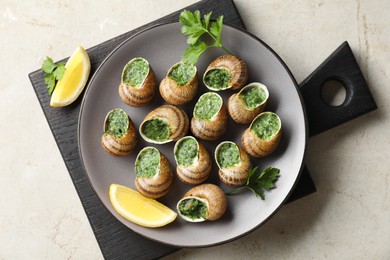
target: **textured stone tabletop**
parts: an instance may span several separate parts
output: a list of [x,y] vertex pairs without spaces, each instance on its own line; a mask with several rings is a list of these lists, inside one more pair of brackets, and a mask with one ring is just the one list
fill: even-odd
[[[263,40],[277,52],[290,68],[298,83],[302,81],[345,40],[349,42],[378,106],[377,110],[309,139],[306,162],[318,189],[316,193],[282,207],[267,223],[245,237],[220,246],[198,249],[184,249],[166,257],[166,259],[390,259],[390,138],[390,90],[389,86],[390,74],[390,0],[358,0],[354,1],[328,0],[279,1],[263,0],[235,0],[237,7],[249,31]],[[167,0],[97,1],[12,1],[0,0],[0,33],[1,45],[0,110],[2,114],[0,124],[0,209],[0,259],[99,259],[103,258],[74,187],[27,75],[40,67],[46,55],[56,60],[69,56],[78,44],[88,48],[154,20],[195,2]]]

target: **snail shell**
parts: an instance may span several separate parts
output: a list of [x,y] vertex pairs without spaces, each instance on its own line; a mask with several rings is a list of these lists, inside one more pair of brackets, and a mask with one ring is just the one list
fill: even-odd
[[[223,216],[227,208],[227,201],[226,196],[222,189],[217,186],[213,184],[203,184],[190,189],[184,196],[177,204],[177,210],[180,216],[185,220],[191,222],[201,222],[206,220],[213,221],[218,219]],[[203,216],[199,216],[195,218],[190,217],[180,210],[180,206],[186,206],[190,208],[194,201],[199,201],[203,203],[206,207],[205,213]]]
[[[205,147],[192,136],[185,136],[177,141],[174,148],[174,152],[175,160],[177,165],[176,172],[180,180],[185,183],[193,185],[203,183],[209,176],[210,172],[212,168],[212,164],[210,156]],[[181,154],[184,149],[187,156],[187,160],[185,161],[180,159]],[[196,152],[191,153],[191,149],[194,143]],[[186,142],[190,145],[184,146],[184,142]],[[192,160],[188,160],[188,156],[190,156]]]
[[[152,143],[158,144],[162,144],[177,140],[186,135],[188,131],[189,127],[189,120],[187,115],[184,110],[174,106],[170,105],[164,105],[159,107],[158,107],[147,114],[140,126],[139,130],[142,137],[145,141]],[[157,120],[168,127],[169,129],[167,133],[167,136],[161,139],[154,139],[147,135],[147,131],[148,124],[153,120]],[[162,133],[159,128],[153,127],[154,131],[159,131]]]
[[[138,191],[143,195],[150,198],[157,198],[161,197],[166,194],[169,190],[172,184],[173,180],[173,169],[165,155],[160,152],[155,148],[150,146],[142,149],[137,156],[135,166],[136,179],[135,180],[135,185]],[[147,176],[143,175],[146,168],[150,169],[151,165],[143,166],[139,166],[142,162],[140,158],[146,154],[150,155],[149,159],[153,156],[156,156],[157,161],[158,161],[155,174],[152,176]],[[152,160],[147,160],[145,159],[143,163],[148,163],[152,164]]]
[[[281,138],[282,133],[281,122],[279,116],[272,112],[263,112],[256,117],[252,122],[249,128],[245,130],[243,134],[241,139],[243,147],[247,153],[255,157],[261,158],[273,152],[276,148]],[[277,127],[276,131],[270,132],[269,128],[264,130],[266,134],[272,134],[268,137],[260,137],[255,131],[256,124],[263,120],[264,124],[269,124],[269,121],[265,120],[268,117],[273,117],[277,123]]]
[[[121,78],[121,83],[119,87],[119,94],[121,98],[127,105],[137,107],[143,106],[149,103],[153,98],[155,94],[157,83],[155,75],[153,70],[146,59],[142,58],[134,58],[126,64],[123,70]],[[126,80],[126,78],[134,74],[134,70],[131,70],[131,66],[137,63],[142,64],[147,67],[144,74],[146,75],[141,75],[141,80],[137,81]]]
[[[212,92],[207,92],[200,97],[194,108],[193,117],[191,121],[191,130],[194,135],[199,138],[203,140],[209,140],[207,141],[217,140],[226,130],[228,122],[228,113],[226,107],[223,102],[221,96],[216,93]],[[218,109],[216,109],[214,114],[210,117],[206,117],[197,113],[198,109],[201,109],[205,103],[210,97],[212,99],[207,103],[203,109],[205,111],[213,111],[208,108],[210,104],[215,104],[219,101],[219,107],[214,107]]]
[[[249,175],[249,173],[252,168],[252,164],[250,160],[249,155],[239,146],[233,142],[228,141],[224,141],[219,144],[216,148],[215,153],[215,159],[219,168],[219,172],[218,172],[220,180],[226,184],[232,186],[240,186],[245,184]],[[231,149],[238,150],[238,158],[234,159],[230,158],[226,162],[229,164],[225,166],[220,158],[220,154],[225,148]]]
[[[103,132],[104,132],[101,138],[101,144],[105,151],[111,155],[124,156],[130,154],[135,148],[137,144],[137,138],[136,129],[134,124],[130,117],[121,109],[117,108],[110,111],[107,114],[104,121]],[[113,115],[113,113],[119,113],[126,117],[124,124],[126,129],[120,130],[121,132],[119,136],[111,131],[110,130],[110,115]]]
[[[196,94],[198,86],[198,73],[196,67],[192,64],[187,64],[182,62],[178,62],[170,68],[165,78],[161,82],[159,88],[160,93],[164,100],[169,103],[173,105],[181,105],[186,103],[192,100]],[[179,82],[175,80],[174,73],[177,68],[182,70],[189,69],[193,69],[193,74],[191,78],[185,82]]]
[[[265,85],[260,83],[254,82],[242,88],[239,92],[234,94],[229,98],[228,103],[228,110],[229,114],[236,123],[243,124],[248,124],[253,121],[254,118],[263,111],[268,101],[269,93]],[[250,104],[247,102],[253,102]]]
[[[219,91],[227,89],[236,90],[242,88],[245,84],[248,78],[248,72],[246,63],[242,59],[238,57],[233,55],[228,54],[219,57],[210,63],[205,72],[203,76],[203,81],[206,87],[214,91]],[[208,74],[211,73],[216,70],[222,71],[224,70],[228,72],[229,76],[228,80],[226,80],[226,84],[221,85],[219,84],[215,85],[210,82],[207,78],[212,74]]]

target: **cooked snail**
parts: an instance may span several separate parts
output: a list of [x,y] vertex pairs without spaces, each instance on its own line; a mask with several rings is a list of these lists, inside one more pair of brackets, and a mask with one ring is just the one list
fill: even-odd
[[188,131],[189,127],[189,120],[187,115],[184,110],[174,106],[170,105],[163,105],[149,112],[141,124],[139,130],[141,135],[144,140],[151,143],[162,144],[177,140],[186,135]]
[[229,98],[228,103],[228,111],[230,115],[234,121],[240,124],[248,124],[253,121],[256,116],[263,111],[265,106],[266,106],[269,95],[267,87],[260,83],[254,82],[242,88],[239,92],[234,94]]
[[155,94],[157,83],[153,70],[146,59],[142,58],[134,58],[126,64],[123,70],[121,78],[121,83],[119,87],[119,94],[121,98],[127,105],[136,107],[143,106],[147,104],[151,101]]
[[241,138],[244,149],[252,156],[260,158],[265,156],[273,152],[276,148],[281,138],[282,132],[281,125],[281,121],[278,115],[272,112],[263,112],[256,117],[252,122],[249,128],[245,130]]
[[246,181],[252,168],[252,164],[248,155],[242,148],[233,142],[228,141],[224,141],[217,146],[215,152],[215,159],[219,168],[219,172],[218,172],[220,180],[226,184],[232,186],[239,186],[244,185]]
[[135,185],[138,191],[143,195],[150,198],[157,198],[161,197],[166,194],[169,190],[173,181],[173,169],[170,164],[166,156],[153,147],[144,147],[138,154],[135,161],[135,175],[136,173]]
[[220,95],[216,93],[212,92],[207,92],[201,96],[195,105],[193,113],[193,117],[191,121],[191,130],[194,135],[199,138],[205,140],[215,140],[219,138],[226,130],[227,125],[228,121],[228,115],[227,110]]
[[192,100],[196,94],[198,86],[198,75],[197,68],[193,64],[178,62],[170,68],[165,78],[161,82],[159,88],[160,93],[164,100],[169,103],[175,105],[181,105],[186,103]]
[[247,67],[246,63],[240,58],[233,55],[224,55],[219,57],[210,63],[205,72],[203,76],[203,81],[206,87],[214,91],[219,91],[227,89],[237,90],[243,87],[246,82],[248,78],[248,74]]
[[213,221],[218,219],[223,216],[227,208],[227,200],[225,194],[222,189],[217,186],[213,184],[203,184],[190,189],[184,196],[177,204],[177,210],[179,215],[185,220],[191,222],[201,222],[206,220]]
[[101,144],[106,152],[112,155],[124,156],[129,154],[133,151],[136,146],[137,142],[137,137],[135,125],[128,115],[122,109],[118,108],[110,111],[106,116],[104,121],[103,132],[104,132],[101,138]]
[[192,136],[185,136],[177,141],[174,148],[174,155],[177,166],[176,171],[179,179],[188,184],[199,184],[205,181],[208,177],[210,173],[212,166],[211,159],[205,147]]

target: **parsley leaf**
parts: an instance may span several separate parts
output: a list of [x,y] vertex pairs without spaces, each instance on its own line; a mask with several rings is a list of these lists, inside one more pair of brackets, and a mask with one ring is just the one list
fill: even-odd
[[259,186],[263,187],[264,189],[269,190],[276,187],[275,182],[278,178],[280,175],[280,170],[275,168],[269,167],[267,167],[260,175],[258,181]]
[[269,190],[276,187],[275,183],[280,176],[280,170],[272,167],[268,167],[261,172],[258,171],[258,167],[254,167],[250,172],[245,185],[241,187],[232,190],[227,193],[227,195],[232,195],[236,194],[240,192],[244,189],[248,189],[252,191],[255,195],[263,200],[265,199],[265,190]]
[[50,57],[46,57],[46,58],[43,63],[41,68],[44,73],[44,81],[48,91],[48,94],[51,95],[54,90],[57,81],[61,79],[63,76],[66,70],[65,65],[63,62],[58,62],[56,65],[54,62]]
[[211,13],[209,13],[210,15],[205,15],[206,20],[205,18],[202,23],[199,11],[195,11],[193,14],[191,11],[185,10],[180,14],[179,19],[182,24],[181,32],[187,36],[187,43],[191,46],[197,43],[198,39],[205,33],[206,33]]
[[203,42],[197,42],[197,43],[193,45],[188,47],[185,51],[183,55],[183,60],[190,63],[195,64],[203,52],[207,50],[210,46]]
[[42,65],[42,69],[45,73],[49,73],[48,74],[53,72],[53,71],[56,67],[55,63],[53,61],[50,57],[46,57],[46,58],[43,63]]
[[223,16],[219,16],[216,21],[211,24],[210,33],[214,36],[216,40],[215,41],[215,45],[219,47],[223,47],[221,41],[221,37],[223,21]]
[[47,87],[47,89],[50,96],[53,91],[55,86],[56,80],[55,82],[55,77],[51,72],[50,74],[46,74],[44,77],[45,84]]
[[[220,47],[224,49],[227,53],[231,53],[222,45],[221,38],[222,29],[223,21],[223,15],[219,16],[216,21],[213,21],[210,26],[210,21],[212,13],[213,12],[209,12],[202,17],[199,10],[192,12],[188,10],[184,10],[179,16],[179,20],[182,25],[181,30],[182,33],[187,36],[187,44],[189,45],[185,51],[182,57],[182,61],[185,62],[195,64],[201,55],[206,50],[211,47]],[[208,44],[201,40],[201,38],[204,34],[208,35],[215,42],[212,44]]]
[[60,61],[57,65],[57,68],[53,71],[53,75],[54,75],[57,81],[61,79],[62,78],[64,74],[66,69],[65,68],[65,64],[61,62]]
[[204,19],[203,22],[204,28],[208,28],[209,26],[209,24],[212,12],[211,11],[209,12],[208,13],[204,15]]

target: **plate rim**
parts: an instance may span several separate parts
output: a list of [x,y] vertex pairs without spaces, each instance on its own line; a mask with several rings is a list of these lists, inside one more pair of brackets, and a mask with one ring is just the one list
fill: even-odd
[[89,80],[84,92],[80,107],[79,117],[78,115],[77,137],[78,153],[80,158],[81,166],[87,179],[89,184],[95,195],[107,211],[118,221],[131,231],[143,237],[156,242],[170,246],[185,248],[205,248],[224,244],[238,239],[245,236],[259,228],[278,212],[288,199],[297,185],[301,176],[304,166],[304,160],[307,151],[308,129],[308,123],[306,109],[303,97],[300,91],[296,80],[292,73],[286,64],[276,52],[266,43],[258,37],[245,29],[228,23],[223,23],[223,25],[234,29],[243,33],[252,38],[261,44],[276,57],[287,73],[293,84],[298,95],[303,114],[304,126],[304,143],[302,157],[299,170],[293,184],[285,197],[269,216],[252,228],[234,237],[213,243],[197,245],[187,245],[185,246],[168,242],[147,236],[140,232],[134,230],[126,225],[124,222],[129,220],[122,219],[118,219],[103,202],[93,184],[85,167],[84,159],[82,155],[82,149],[80,143],[81,121],[84,106],[86,102],[87,93],[90,91],[90,86],[101,69],[110,57],[124,45],[139,35],[157,27],[160,27],[173,24],[181,24],[177,21],[167,21],[165,22],[161,22],[147,27],[135,33],[123,41],[116,47],[103,59],[101,63],[96,69],[92,76]]

